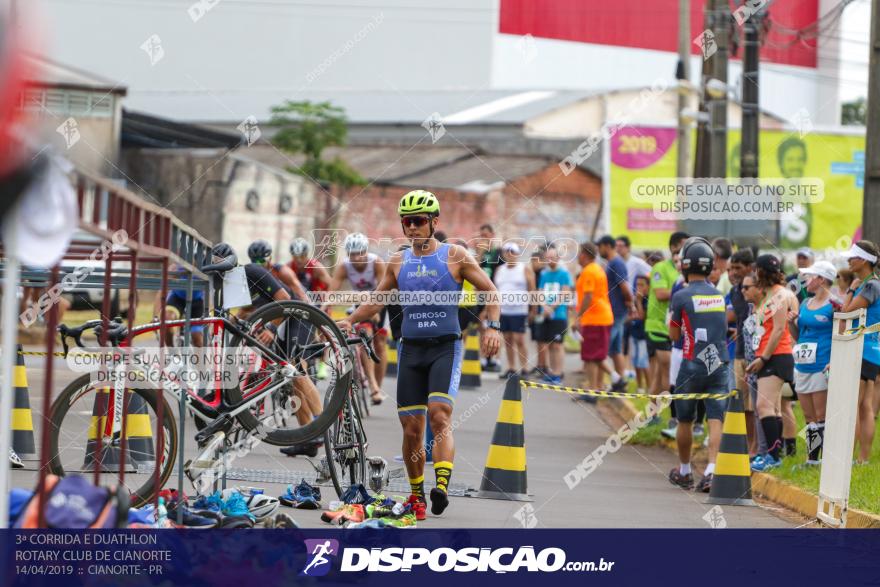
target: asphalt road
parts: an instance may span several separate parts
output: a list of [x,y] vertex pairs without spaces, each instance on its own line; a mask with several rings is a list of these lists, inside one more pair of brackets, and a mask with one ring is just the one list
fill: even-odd
[[[756,507],[713,506],[705,504],[706,495],[678,490],[667,481],[666,475],[677,459],[667,450],[626,445],[604,457],[599,467],[571,490],[563,477],[614,433],[601,417],[597,407],[571,401],[567,394],[532,389],[523,395],[529,493],[534,501],[524,502],[452,497],[448,510],[440,517],[429,516],[421,527],[542,528],[709,528],[712,524],[735,528],[792,527],[802,521],[783,511],[763,504]],[[503,391],[503,384],[494,373],[484,373],[481,388],[460,390],[454,414],[457,424],[454,435],[456,452],[452,486],[478,488]],[[394,403],[396,379],[387,377],[384,387],[391,399],[374,408],[365,425],[370,444],[369,454],[386,457],[392,468],[402,467],[392,459],[401,452],[401,434]],[[279,454],[277,448],[261,445],[231,467],[297,480],[301,472],[313,474],[314,469],[304,457],[292,458]],[[43,393],[44,358],[26,358],[31,403],[38,436]],[[23,487],[35,486],[37,464],[29,461],[27,470],[12,472],[13,485]],[[321,527],[320,512],[284,509],[303,527]],[[75,377],[60,360],[56,360],[54,389],[58,390]],[[229,485],[263,486],[269,495],[280,495],[286,484],[229,480]],[[189,459],[194,455],[194,443],[189,431],[185,453]],[[575,356],[568,356],[569,372],[580,368]],[[321,487],[325,503],[334,493],[331,486]],[[433,470],[426,473],[426,481],[434,482]],[[184,490],[192,494],[192,486],[185,482]],[[405,474],[395,482],[405,485]],[[574,376],[567,377],[567,384],[574,384]]]

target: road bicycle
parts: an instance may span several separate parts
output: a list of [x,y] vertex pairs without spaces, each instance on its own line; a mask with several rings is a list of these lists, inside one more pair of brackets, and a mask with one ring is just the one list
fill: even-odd
[[[352,393],[353,355],[348,345],[364,344],[365,337],[347,338],[328,315],[301,301],[285,301],[266,304],[241,320],[215,302],[214,316],[191,319],[190,325],[204,325],[211,335],[205,343],[216,355],[234,351],[248,360],[232,369],[233,385],[223,385],[221,376],[210,389],[191,384],[165,369],[160,389],[131,384],[133,374],[149,378],[151,374],[140,367],[132,368],[134,357],[145,352],[136,346],[138,336],[151,335],[161,328],[158,322],[132,328],[132,348],[127,344],[128,332],[124,325],[112,321],[103,337],[101,320],[90,321],[77,328],[59,327],[66,355],[69,348],[68,337],[80,348],[84,332],[94,331],[99,340],[105,337],[118,355],[109,360],[106,370],[118,373],[113,383],[95,380],[94,373],[86,373],[69,384],[54,401],[50,414],[50,473],[61,475],[75,471],[95,473],[99,478],[110,475],[105,483],[114,483],[122,456],[128,463],[123,481],[130,492],[134,507],[151,501],[172,475],[179,443],[174,411],[162,391],[184,400],[187,413],[193,417],[197,428],[196,440],[201,448],[220,439],[232,445],[244,438],[282,447],[309,441],[338,426]],[[322,381],[309,377],[307,364],[323,360],[329,375]],[[234,267],[238,261],[232,258],[201,270],[218,276]],[[258,337],[266,328],[277,330],[273,341],[265,345]],[[185,320],[166,321],[166,327],[183,327]],[[122,434],[123,412],[127,430]]]

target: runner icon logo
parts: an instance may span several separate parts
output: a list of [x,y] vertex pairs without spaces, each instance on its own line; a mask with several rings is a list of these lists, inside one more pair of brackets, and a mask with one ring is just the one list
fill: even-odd
[[306,550],[308,557],[307,562],[300,575],[314,577],[327,575],[331,567],[332,557],[339,555],[339,544],[338,540],[332,539],[308,539],[303,542],[305,542]]

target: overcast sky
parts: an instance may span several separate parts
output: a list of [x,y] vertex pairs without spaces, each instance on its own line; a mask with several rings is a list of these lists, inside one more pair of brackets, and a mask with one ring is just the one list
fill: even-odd
[[840,31],[841,45],[841,70],[839,74],[839,81],[842,101],[848,101],[860,96],[867,96],[867,90],[870,29],[871,5],[870,0],[856,0],[845,9]]

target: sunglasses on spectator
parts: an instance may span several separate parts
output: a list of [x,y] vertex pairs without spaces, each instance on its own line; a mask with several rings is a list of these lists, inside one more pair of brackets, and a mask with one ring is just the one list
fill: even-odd
[[758,287],[755,285],[742,285],[741,288],[743,290],[747,290],[754,287]]
[[424,226],[430,222],[430,217],[426,216],[417,215],[415,216],[405,216],[401,218],[401,222],[404,227],[412,227],[410,226],[420,227]]

